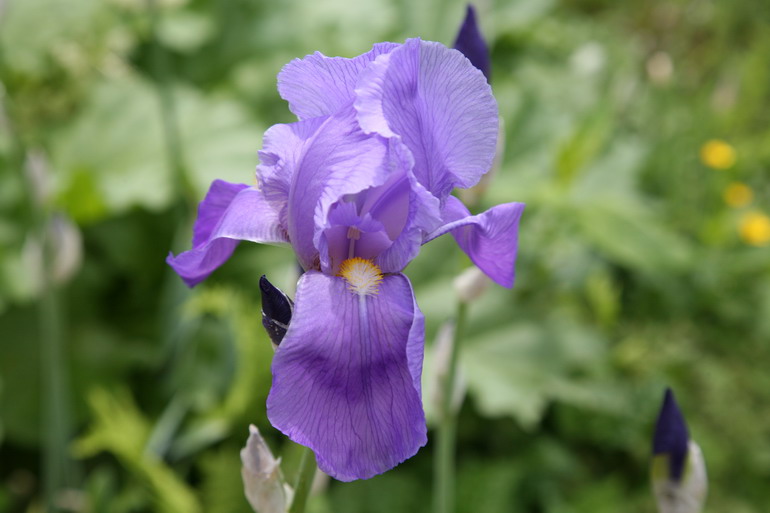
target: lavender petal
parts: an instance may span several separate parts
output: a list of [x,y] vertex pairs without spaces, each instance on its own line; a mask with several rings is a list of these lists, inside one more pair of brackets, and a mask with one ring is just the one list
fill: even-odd
[[518,245],[518,224],[525,205],[521,203],[510,203],[498,205],[478,215],[471,215],[462,202],[453,196],[449,196],[442,210],[442,214],[446,224],[426,236],[424,242],[428,242],[450,231],[460,247],[482,271],[494,281],[502,286],[509,288],[513,286],[515,274],[514,268]]
[[229,258],[240,240],[245,240],[262,243],[288,243],[288,238],[279,224],[277,211],[265,200],[261,190],[242,184],[235,184],[216,179],[212,184],[206,196],[199,206],[198,217],[194,226],[193,248],[176,256],[170,253],[166,261],[182,278],[188,286],[192,287],[207,277]]
[[416,305],[408,279],[400,274],[385,276],[376,295],[360,296],[349,290],[345,279],[311,271],[302,276],[298,285],[293,319],[286,336],[276,351],[272,366],[274,383],[267,401],[268,416],[272,424],[296,442],[310,447],[317,455],[319,467],[332,476],[343,481],[368,478],[388,470],[416,453],[426,442],[426,428],[419,387],[424,339],[423,318]]
[[278,89],[281,97],[288,101],[290,110],[301,119],[331,115],[342,109],[353,101],[353,91],[358,76],[365,67],[378,56],[389,52],[401,45],[391,43],[378,43],[368,52],[354,58],[328,57],[318,51],[301,59],[294,59],[284,67],[278,76]]
[[356,87],[356,98],[354,103],[362,129],[368,133],[377,133],[385,137],[399,136],[414,155],[415,175],[420,183],[435,196],[443,200],[455,186],[472,187],[490,168],[494,157],[498,131],[497,105],[485,77],[457,50],[449,49],[438,43],[409,39],[404,45],[376,58],[360,75]]
[[358,127],[351,108],[328,118],[320,127],[315,134],[306,144],[303,152],[294,169],[288,199],[287,231],[299,261],[306,270],[319,268],[318,255],[319,241],[327,224],[327,217],[332,204],[344,196],[355,194],[365,189],[384,183],[390,171],[386,157],[387,141],[376,135],[366,135]]

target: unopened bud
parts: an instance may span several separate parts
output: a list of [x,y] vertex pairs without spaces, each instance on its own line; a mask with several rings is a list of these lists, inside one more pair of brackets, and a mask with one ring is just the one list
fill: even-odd
[[82,262],[83,255],[81,234],[77,226],[68,218],[60,213],[52,217],[49,224],[49,237],[52,255],[52,276],[55,283],[60,284],[67,282],[78,270]]
[[283,483],[279,465],[280,461],[274,458],[270,450],[261,436],[255,425],[249,425],[250,434],[246,445],[240,452],[242,464],[242,475],[246,498],[256,513],[286,513],[286,508],[290,501],[291,489]]
[[291,299],[279,289],[270,283],[264,275],[260,279],[259,283],[262,301],[262,323],[275,347],[279,345],[287,332],[293,313],[293,303]]
[[27,179],[31,185],[32,196],[36,207],[40,207],[46,205],[49,201],[52,195],[52,178],[47,159],[43,152],[36,150],[31,150],[26,154],[25,170]]
[[473,266],[464,270],[460,275],[456,277],[453,283],[455,291],[460,301],[467,303],[471,302],[479,298],[487,289],[491,281],[478,267]]
[[490,57],[487,45],[482,35],[477,23],[475,10],[473,6],[469,4],[466,11],[466,15],[462,24],[459,30],[453,47],[458,50],[469,59],[472,64],[482,72],[489,82],[491,68]]
[[707,478],[705,464],[702,453],[698,445],[690,439],[688,429],[671,390],[667,388],[656,426],[653,443],[653,455],[651,473],[653,489],[657,502],[659,513],[701,513],[707,489]]

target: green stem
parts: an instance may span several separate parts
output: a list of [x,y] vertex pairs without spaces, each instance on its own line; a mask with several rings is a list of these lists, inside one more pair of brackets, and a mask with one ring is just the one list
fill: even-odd
[[196,203],[194,189],[188,178],[177,115],[176,103],[171,84],[171,76],[169,69],[168,55],[159,40],[157,35],[161,17],[157,4],[157,0],[147,0],[150,25],[150,33],[152,48],[151,61],[160,107],[165,143],[168,164],[172,174],[174,189],[178,196],[182,197],[185,202],[193,211]]
[[467,315],[467,304],[459,300],[456,314],[454,335],[451,347],[450,357],[446,377],[442,384],[442,399],[439,412],[440,418],[437,436],[437,448],[435,454],[434,501],[435,513],[454,513],[455,473],[455,451],[458,410],[452,406],[456,386],[458,357],[460,341],[464,331]]
[[44,486],[47,511],[58,511],[55,498],[64,486],[67,463],[66,447],[67,442],[65,402],[62,345],[60,329],[60,311],[57,294],[53,284],[46,278],[44,294],[40,302],[41,336],[42,348],[41,352],[44,386],[43,402],[45,445],[43,457],[44,463]]
[[304,447],[294,489],[294,496],[291,505],[289,509],[289,513],[304,513],[306,505],[316,471],[316,462],[314,453],[310,448]]
[[[70,458],[68,451],[68,443],[72,432],[71,425],[69,382],[64,347],[63,309],[58,290],[53,278],[54,248],[50,238],[49,227],[51,210],[46,198],[41,197],[30,177],[26,176],[23,182],[30,210],[30,231],[36,235],[42,247],[42,262],[41,293],[38,304],[39,340],[39,362],[41,374],[41,394],[40,401],[43,445],[41,458],[44,512],[55,512],[61,510],[57,504],[57,497],[64,488],[78,481],[78,468]],[[11,147],[10,156],[11,168],[25,169],[28,153],[28,139],[15,122],[18,107],[9,94],[0,94],[0,121],[5,123],[11,135]],[[8,74],[2,46],[0,47],[0,75]]]

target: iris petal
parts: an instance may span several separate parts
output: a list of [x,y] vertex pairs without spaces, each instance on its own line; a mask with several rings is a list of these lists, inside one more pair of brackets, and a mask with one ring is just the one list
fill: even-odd
[[400,45],[392,43],[379,43],[374,45],[371,51],[351,59],[339,57],[328,57],[319,52],[307,56],[302,59],[296,59],[287,64],[278,75],[278,87],[281,97],[288,101],[290,110],[301,119],[330,115],[342,109],[353,101],[353,90],[359,74],[366,66],[378,56],[389,52]]
[[263,138],[263,149],[258,152],[260,164],[257,168],[257,176],[265,197],[279,212],[279,218],[282,226],[288,226],[288,201],[292,178],[309,142],[324,123],[327,118],[317,118],[288,124],[277,124],[268,129]]
[[[392,244],[382,223],[374,219],[367,213],[363,217],[359,215],[356,204],[342,201],[333,205],[328,215],[329,227],[325,229],[319,240],[318,246],[320,255],[321,269],[329,274],[338,274],[340,265],[345,259],[357,257],[369,260],[373,259]],[[354,240],[349,239],[352,235],[351,230],[355,230]]]
[[[389,143],[389,151],[392,162],[398,162],[407,181],[409,189],[408,200],[408,213],[405,221],[393,214],[385,205],[377,205],[378,201],[371,202],[372,214],[381,219],[391,215],[389,222],[383,220],[387,228],[393,229],[396,225],[403,226],[391,246],[376,258],[375,262],[385,272],[399,272],[417,255],[422,244],[423,233],[434,231],[441,223],[439,200],[423,187],[417,180],[412,171],[414,164],[413,158],[408,148],[396,138],[390,138]],[[398,218],[398,224],[392,220]],[[399,187],[404,184],[400,182]]]
[[419,387],[424,342],[423,317],[416,305],[408,279],[400,274],[384,276],[377,295],[360,296],[350,291],[345,279],[311,271],[302,276],[298,285],[293,320],[273,359],[273,386],[267,401],[268,416],[272,424],[296,442],[315,450],[320,468],[337,479],[345,481],[368,478],[388,470],[416,453],[426,442],[426,428]]
[[235,184],[216,179],[212,184],[206,196],[199,206],[198,215],[194,228],[193,248],[176,256],[170,253],[166,261],[182,278],[188,286],[192,287],[209,276],[212,272],[229,258],[240,240],[245,240],[262,243],[287,243],[288,239],[278,220],[278,213],[265,199],[261,190],[242,184]]
[[490,169],[494,156],[498,130],[497,105],[484,75],[458,51],[449,49],[438,43],[410,39],[402,46],[385,55],[380,56],[361,72],[356,87],[355,106],[362,129],[368,133],[378,133],[385,137],[399,136],[415,156],[415,176],[431,193],[441,199],[445,198],[455,186],[471,187]]
[[510,203],[498,205],[478,215],[471,215],[462,202],[453,196],[449,196],[442,210],[442,216],[446,224],[426,236],[424,242],[428,242],[450,231],[460,247],[482,271],[494,281],[502,286],[509,288],[513,286],[515,273],[514,268],[518,245],[518,224],[525,205],[521,203]]
[[318,255],[319,240],[327,223],[327,217],[331,205],[342,197],[384,183],[390,171],[386,158],[387,142],[380,137],[363,134],[356,123],[351,108],[327,119],[306,144],[305,149],[294,170],[289,191],[287,226],[289,237],[300,262],[305,269],[319,268]]

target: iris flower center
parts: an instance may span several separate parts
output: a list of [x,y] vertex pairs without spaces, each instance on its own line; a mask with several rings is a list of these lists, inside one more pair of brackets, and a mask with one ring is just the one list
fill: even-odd
[[341,264],[338,275],[346,279],[348,283],[348,289],[360,296],[375,295],[379,292],[378,288],[383,278],[381,270],[373,261],[357,257],[344,260]]

